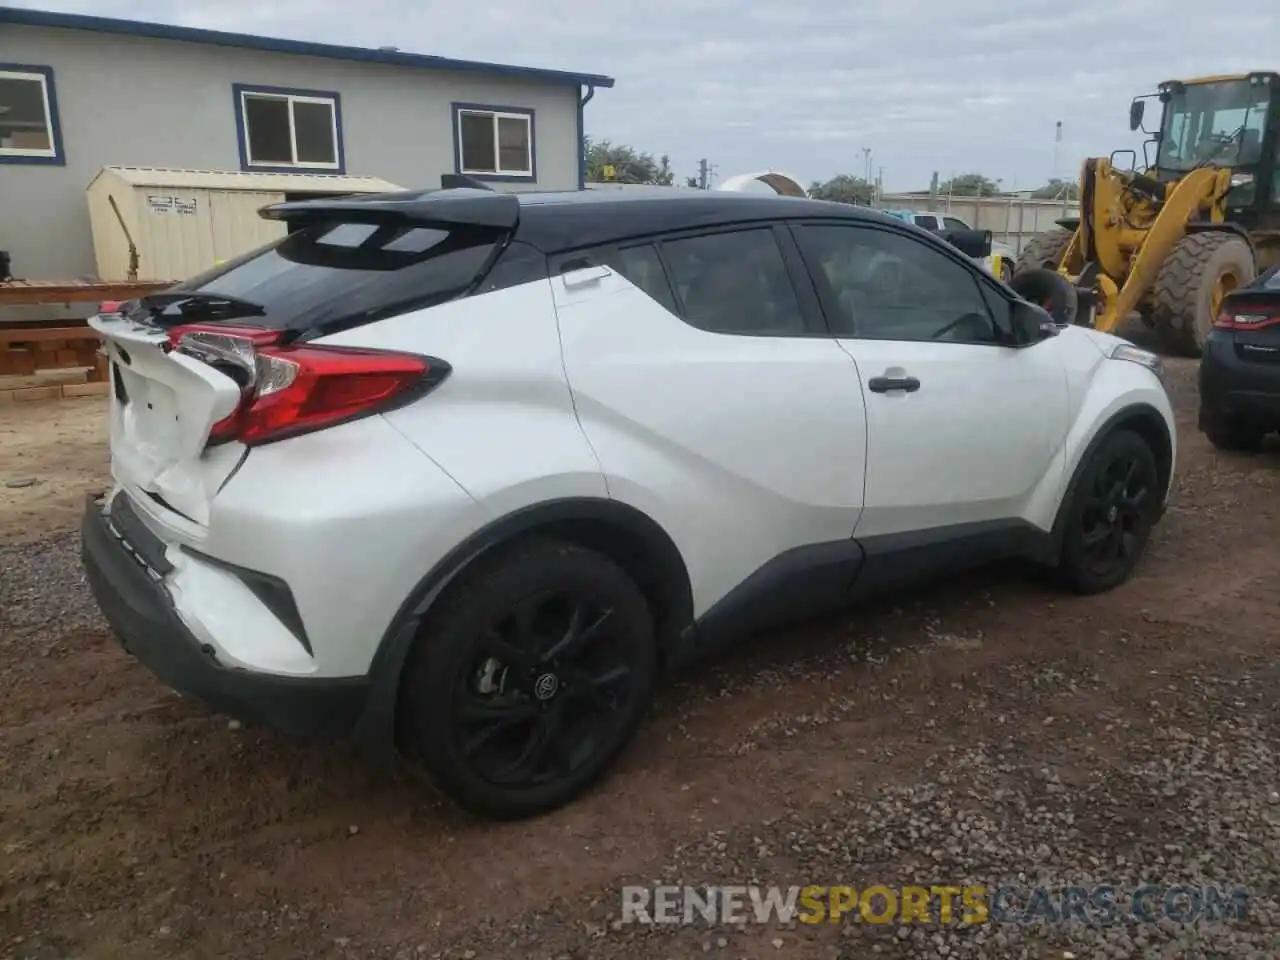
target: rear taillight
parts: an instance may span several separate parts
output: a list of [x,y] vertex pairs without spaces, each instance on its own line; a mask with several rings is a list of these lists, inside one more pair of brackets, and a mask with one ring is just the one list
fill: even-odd
[[1215,322],[1215,327],[1219,329],[1241,331],[1257,330],[1280,325],[1280,314],[1264,310],[1252,311],[1245,310],[1241,311],[1224,311],[1220,314]]
[[209,445],[235,441],[254,446],[294,436],[393,408],[424,394],[443,380],[451,368],[442,361],[417,355],[367,349],[308,344],[284,345],[282,331],[219,325],[183,325],[169,331],[169,347],[222,369],[241,385],[241,401],[234,412],[211,427]]

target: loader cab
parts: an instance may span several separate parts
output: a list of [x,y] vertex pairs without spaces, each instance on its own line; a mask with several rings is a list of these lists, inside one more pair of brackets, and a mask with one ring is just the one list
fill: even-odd
[[[1159,128],[1152,132],[1156,148],[1154,173],[1161,181],[1177,180],[1193,169],[1211,166],[1232,168],[1232,188],[1226,199],[1227,220],[1250,226],[1273,222],[1280,213],[1280,136],[1280,73],[1256,72],[1250,74],[1161,83],[1156,99],[1162,104]],[[1132,129],[1143,128],[1144,97],[1134,101],[1130,116]]]

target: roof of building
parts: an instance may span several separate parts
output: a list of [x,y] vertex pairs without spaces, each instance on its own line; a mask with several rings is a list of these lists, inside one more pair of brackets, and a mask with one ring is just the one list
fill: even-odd
[[0,6],[0,23],[80,30],[173,41],[207,44],[268,52],[382,64],[419,69],[474,72],[547,83],[558,83],[609,88],[614,86],[614,78],[602,75],[458,59],[405,52],[389,48],[380,49],[285,39],[132,20]]
[[105,166],[95,175],[91,183],[104,176],[114,177],[131,186],[160,187],[174,189],[206,189],[306,193],[376,193],[400,191],[402,186],[377,177],[330,174],[307,174],[288,171],[276,172],[252,172],[121,166]]

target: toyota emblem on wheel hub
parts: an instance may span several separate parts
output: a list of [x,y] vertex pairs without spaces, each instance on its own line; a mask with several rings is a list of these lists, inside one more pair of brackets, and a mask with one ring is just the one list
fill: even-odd
[[543,701],[551,699],[557,693],[560,684],[557,675],[550,673],[545,673],[538,677],[534,686],[534,693],[536,698]]

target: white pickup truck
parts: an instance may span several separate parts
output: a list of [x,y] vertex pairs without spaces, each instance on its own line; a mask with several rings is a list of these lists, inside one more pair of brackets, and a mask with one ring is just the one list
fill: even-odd
[[[973,230],[972,226],[960,218],[948,213],[907,210],[891,210],[886,212],[930,231],[939,232],[946,230]],[[992,245],[992,254],[1000,257],[1000,278],[1006,282],[1011,278],[1016,252],[1006,244],[993,240]],[[985,265],[989,271],[993,272],[994,258],[990,257],[985,259]]]

